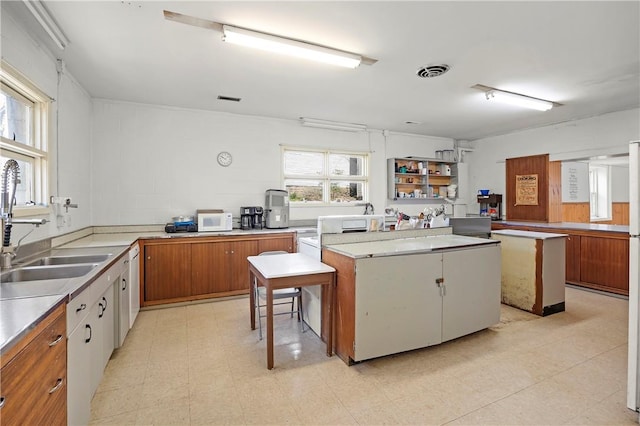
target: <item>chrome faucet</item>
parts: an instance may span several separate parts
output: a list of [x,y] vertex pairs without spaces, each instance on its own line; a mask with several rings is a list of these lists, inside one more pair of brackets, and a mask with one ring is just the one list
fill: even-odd
[[22,241],[31,231],[21,238],[15,248],[11,244],[11,231],[13,224],[31,224],[37,227],[46,223],[47,219],[13,219],[13,215],[12,210],[15,203],[15,196],[19,179],[19,165],[15,160],[11,159],[5,163],[2,173],[2,179],[0,203],[0,214],[2,221],[2,246],[0,252],[0,269],[7,269],[11,268],[11,262],[16,255]]

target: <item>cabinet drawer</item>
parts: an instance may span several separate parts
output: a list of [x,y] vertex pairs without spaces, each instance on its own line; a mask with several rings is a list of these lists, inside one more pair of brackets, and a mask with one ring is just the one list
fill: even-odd
[[90,286],[68,303],[66,316],[67,318],[67,327],[68,335],[70,335],[76,327],[89,313],[94,301],[94,299],[91,287]]
[[1,410],[2,425],[25,424],[56,423],[57,421],[48,417],[48,407],[56,406],[57,415],[66,417],[66,405],[59,406],[60,394],[66,395],[66,348],[65,315],[60,315],[54,322],[39,334],[2,369],[0,375],[2,397],[4,398],[4,405]]

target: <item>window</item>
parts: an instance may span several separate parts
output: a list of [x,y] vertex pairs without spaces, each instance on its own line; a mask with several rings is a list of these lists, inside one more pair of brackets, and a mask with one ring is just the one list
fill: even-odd
[[590,201],[590,216],[592,221],[610,220],[611,216],[610,179],[610,171],[609,166],[595,165],[589,165],[589,179]]
[[283,155],[284,185],[289,194],[290,202],[294,205],[325,205],[362,202],[368,202],[368,154],[340,151],[318,150],[308,150],[284,148]]
[[39,90],[17,71],[3,61],[0,73],[0,167],[4,167],[7,160],[12,159],[17,161],[20,169],[19,178],[16,194],[16,204],[13,211],[15,216],[20,216],[47,213],[41,209],[46,204],[47,196],[47,145],[49,98]]

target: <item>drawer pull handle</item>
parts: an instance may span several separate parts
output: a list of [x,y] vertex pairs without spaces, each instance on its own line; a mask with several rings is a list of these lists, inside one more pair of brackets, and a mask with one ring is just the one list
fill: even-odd
[[127,282],[126,279],[123,278],[122,280],[123,284],[122,290],[125,291],[127,286]]
[[61,387],[63,383],[63,379],[62,378],[58,378],[55,386],[49,390],[49,394],[51,394],[55,392]]
[[85,343],[89,343],[91,341],[92,337],[92,329],[90,325],[88,324],[87,323],[84,327],[89,329],[89,337],[85,339]]
[[102,318],[104,314],[105,310],[105,308],[102,303],[103,302],[99,302],[98,304],[100,312],[98,316],[98,318]]
[[0,408],[1,408],[5,405],[6,399],[5,397],[0,397]]
[[49,347],[52,347],[56,345],[61,341],[63,337],[62,335],[58,335],[55,340],[49,343]]
[[86,304],[82,303],[76,310],[76,312],[79,312],[85,309],[86,309]]

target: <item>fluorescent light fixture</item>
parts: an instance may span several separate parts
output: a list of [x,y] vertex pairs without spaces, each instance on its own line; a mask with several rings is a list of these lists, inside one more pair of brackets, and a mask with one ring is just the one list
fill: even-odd
[[28,9],[55,43],[61,50],[64,50],[69,41],[41,1],[37,0],[22,0]]
[[494,89],[486,92],[486,99],[490,101],[496,101],[502,103],[524,107],[541,111],[545,111],[549,110],[554,106],[553,102],[530,97],[510,92],[507,92]]
[[296,57],[349,68],[355,68],[359,66],[362,61],[362,57],[355,54],[295,40],[227,25],[223,25],[223,41],[231,43],[256,48],[262,50]]
[[363,124],[347,123],[316,119],[311,118],[301,117],[301,122],[303,126],[308,127],[320,128],[327,129],[345,131],[355,132],[366,131],[367,127]]

